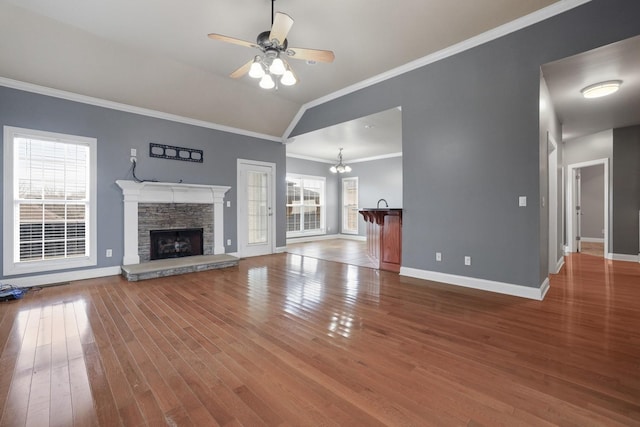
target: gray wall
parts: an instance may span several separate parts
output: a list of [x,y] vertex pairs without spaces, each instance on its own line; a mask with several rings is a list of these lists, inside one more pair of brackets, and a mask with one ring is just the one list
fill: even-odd
[[604,165],[596,165],[582,168],[581,169],[581,178],[580,182],[581,186],[581,238],[589,238],[604,239],[603,231],[604,227],[604,211],[603,207],[605,194],[604,189]]
[[639,236],[638,213],[640,209],[640,126],[633,126],[613,130],[613,161],[614,165],[613,178],[614,189],[613,206],[613,253],[618,254],[638,255],[640,251],[639,246]]
[[330,164],[295,158],[286,157],[286,172],[307,175],[318,176],[326,178],[326,220],[327,234],[335,234],[340,232],[340,219],[339,215],[340,209],[339,182],[338,175],[329,172]]
[[[232,202],[230,208],[224,207],[224,240],[231,239],[234,245],[226,247],[227,252],[236,252],[237,232],[236,209],[236,159],[241,158],[277,163],[277,205],[283,207],[285,203],[285,146],[278,143],[160,119],[119,111],[7,88],[0,86],[0,126],[6,125],[97,138],[97,188],[98,226],[97,235],[98,267],[120,266],[123,255],[123,208],[122,193],[115,183],[116,179],[131,179],[129,158],[131,148],[138,149],[137,177],[169,182],[183,181],[190,183],[232,186],[225,199]],[[204,163],[196,163],[150,158],[148,154],[149,141],[204,150]],[[285,220],[284,209],[278,209],[276,245],[280,247],[285,246]],[[104,258],[106,248],[113,248],[113,258]]]
[[[404,188],[403,247],[403,266],[538,288],[548,275],[548,260],[541,255],[547,243],[540,240],[549,232],[542,229],[540,195],[545,193],[540,184],[539,104],[540,66],[546,63],[640,34],[640,2],[633,0],[595,0],[557,16],[464,52],[309,109],[303,116],[291,136],[308,132],[400,105],[403,109],[403,178]],[[528,196],[529,205],[525,208],[518,208],[518,196]],[[463,258],[466,254],[473,257],[473,266],[464,266]],[[435,251],[443,251],[443,262],[435,263]]]
[[[359,209],[376,207],[378,199],[385,198],[391,208],[403,208],[403,201],[402,157],[391,158],[350,164],[353,170],[344,176],[358,177],[359,191]],[[359,235],[366,236],[366,226],[363,218],[360,214],[359,219]],[[342,221],[342,213],[340,210],[340,221]],[[342,185],[340,181],[340,193],[342,190]],[[382,208],[385,203],[381,203]]]

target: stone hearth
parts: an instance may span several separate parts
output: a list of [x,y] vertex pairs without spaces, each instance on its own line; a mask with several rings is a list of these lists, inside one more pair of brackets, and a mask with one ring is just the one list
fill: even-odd
[[126,265],[122,266],[122,275],[130,281],[137,281],[155,278],[164,277],[206,270],[217,269],[237,266],[239,262],[239,258],[224,254],[222,255],[207,255],[157,260],[134,265]]

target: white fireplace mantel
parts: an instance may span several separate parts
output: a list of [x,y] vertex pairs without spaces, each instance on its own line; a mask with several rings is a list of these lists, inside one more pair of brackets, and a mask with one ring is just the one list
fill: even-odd
[[137,182],[129,180],[117,180],[116,183],[122,190],[124,198],[124,252],[123,265],[140,264],[138,249],[138,203],[180,203],[213,204],[214,243],[213,254],[225,254],[224,241],[224,225],[223,210],[224,195],[231,187],[227,186],[158,182]]

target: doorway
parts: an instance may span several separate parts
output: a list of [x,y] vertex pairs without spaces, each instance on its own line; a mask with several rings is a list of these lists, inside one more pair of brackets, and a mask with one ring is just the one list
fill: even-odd
[[[607,158],[568,165],[567,206],[567,252],[580,252],[582,242],[602,242],[604,246],[603,258],[609,254],[609,161]],[[603,193],[597,196],[597,190],[582,188],[586,185],[584,181],[587,176],[600,182],[590,182],[589,187],[601,188]],[[599,169],[603,173],[597,173]]]
[[558,193],[558,145],[550,132],[547,132],[548,160],[548,197],[549,229],[549,273],[553,274],[557,274],[563,265],[563,257],[559,261],[558,250],[558,218],[562,216],[559,214]]
[[275,186],[276,165],[272,163],[241,159],[238,159],[237,168],[238,200],[238,250],[240,257],[247,257],[271,254],[275,252]]

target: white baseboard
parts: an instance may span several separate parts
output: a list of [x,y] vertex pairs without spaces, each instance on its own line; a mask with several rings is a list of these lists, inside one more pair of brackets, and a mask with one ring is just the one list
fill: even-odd
[[366,241],[366,236],[355,235],[341,234],[326,234],[328,235],[305,236],[290,238],[286,240],[287,244],[301,243],[317,241],[338,239],[342,239],[362,241]]
[[563,246],[563,251],[565,255],[569,255],[571,253],[568,246],[566,245]]
[[596,243],[604,243],[604,238],[599,238],[585,237],[581,237],[581,239],[579,239],[583,242]]
[[357,235],[343,234],[339,234],[337,238],[349,240],[360,241],[367,241],[366,236]]
[[16,278],[2,279],[2,284],[8,284],[20,287],[43,286],[51,285],[66,282],[110,276],[121,274],[121,266],[115,266],[113,267],[109,267],[93,269],[72,271],[68,272],[47,274]]
[[327,235],[305,236],[291,238],[286,239],[287,246],[289,244],[309,242],[327,240],[334,239],[338,238],[339,234],[331,234]]
[[548,278],[541,284],[539,288],[535,288],[512,284],[456,275],[404,267],[400,268],[400,275],[426,280],[434,281],[454,285],[493,292],[537,300],[542,300],[549,288],[549,280]]
[[640,253],[639,255],[619,254],[612,253],[608,253],[606,257],[607,259],[612,260],[618,261],[635,262],[637,263],[640,262]]
[[282,253],[286,252],[286,246],[284,247],[276,247],[275,252],[276,253]]
[[557,263],[556,266],[555,274],[558,274],[562,268],[564,266],[565,262],[564,256],[560,258]]

